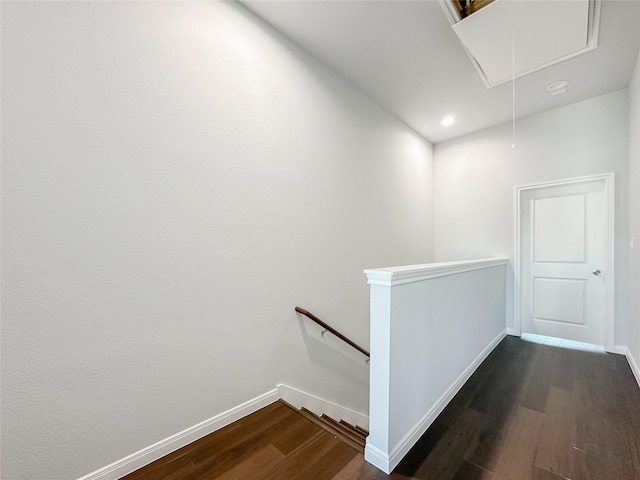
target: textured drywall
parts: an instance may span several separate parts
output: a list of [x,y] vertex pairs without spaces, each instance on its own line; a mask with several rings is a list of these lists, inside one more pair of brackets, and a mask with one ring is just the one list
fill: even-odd
[[[558,180],[608,172],[616,172],[615,225],[615,279],[616,285],[615,308],[615,345],[627,345],[628,287],[627,208],[628,158],[628,91],[622,90],[564,107],[520,119],[516,123],[515,149],[511,148],[513,141],[511,124],[506,124],[436,145],[434,149],[434,253],[436,261],[444,261],[503,256],[510,257],[513,266],[514,232],[514,186]],[[513,270],[509,268],[507,288],[507,325],[511,328],[513,320]]]
[[368,343],[368,290],[363,269],[378,266],[423,263],[432,261],[432,146],[236,3],[209,2],[2,2],[2,479],[75,479],[285,383],[360,412],[368,411],[368,368],[363,359],[326,339],[293,312],[298,303],[367,347]]
[[629,90],[629,103],[630,107],[629,118],[629,176],[628,180],[629,192],[629,244],[630,260],[629,264],[630,272],[630,283],[629,290],[630,294],[629,329],[629,339],[628,346],[636,363],[640,361],[640,55],[639,53]]

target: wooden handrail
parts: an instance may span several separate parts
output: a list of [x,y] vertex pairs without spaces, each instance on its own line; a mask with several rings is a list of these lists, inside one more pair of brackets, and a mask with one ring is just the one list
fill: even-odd
[[308,311],[300,307],[296,306],[295,311],[304,315],[328,331],[365,355],[365,356],[370,357],[370,353],[366,350],[335,329],[314,315]]

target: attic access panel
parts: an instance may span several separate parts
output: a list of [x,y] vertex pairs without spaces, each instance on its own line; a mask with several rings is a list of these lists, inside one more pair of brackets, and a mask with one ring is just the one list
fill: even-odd
[[513,74],[517,78],[594,49],[597,45],[597,26],[599,14],[599,0],[497,0],[462,20],[453,24],[453,28],[470,56],[486,86],[490,88],[511,81]]
[[451,0],[458,15],[460,19],[472,14],[494,1],[495,0]]

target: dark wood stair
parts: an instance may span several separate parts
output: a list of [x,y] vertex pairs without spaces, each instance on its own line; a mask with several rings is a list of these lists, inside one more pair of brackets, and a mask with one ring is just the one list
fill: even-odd
[[348,445],[362,453],[364,452],[368,432],[364,429],[360,427],[352,425],[344,420],[337,421],[325,414],[318,415],[303,407],[298,409],[284,401],[280,400],[283,403],[298,412],[306,418],[336,437]]

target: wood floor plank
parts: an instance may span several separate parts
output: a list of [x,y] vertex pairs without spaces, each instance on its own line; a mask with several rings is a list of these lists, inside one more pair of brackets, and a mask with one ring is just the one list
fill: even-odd
[[532,367],[524,384],[522,398],[520,405],[529,409],[544,412],[545,410],[551,386],[551,380],[554,368],[556,368],[553,363],[547,361],[543,352],[540,348],[535,354]]
[[295,422],[284,431],[278,433],[271,438],[271,443],[280,451],[284,454],[288,455],[301,445],[305,443],[319,433],[323,431],[319,426],[311,422],[300,421]]
[[246,431],[242,441],[229,446],[223,443],[215,445],[215,449],[211,449],[211,442],[204,448],[193,451],[189,455],[197,469],[197,473],[190,477],[185,477],[189,480],[198,480],[202,478],[214,478],[241,463],[272,442],[280,436],[285,435],[288,429],[307,421],[295,412],[292,412],[267,428],[251,434]]
[[188,454],[196,466],[203,461],[209,461],[212,455],[218,454],[256,434],[287,418],[291,420],[297,418],[290,409],[280,402],[275,402],[252,414],[241,419],[174,452],[171,456],[180,456]]
[[437,422],[448,427],[454,424],[467,407],[459,403],[454,402],[450,402],[440,414],[437,418]]
[[534,466],[565,478],[573,479],[572,452],[576,429],[575,409],[573,403],[574,397],[572,393],[564,389],[556,387],[551,387],[547,407],[544,414],[537,453]]
[[564,477],[561,477],[555,474],[539,468],[535,468],[534,473],[534,480],[574,480],[572,479],[568,479]]
[[542,413],[522,407],[518,407],[517,412],[512,422],[495,468],[495,474],[500,477],[522,480],[529,480],[535,478],[534,464],[543,418]]
[[398,465],[395,469],[393,473],[410,477],[418,470],[426,458],[431,454],[433,450],[442,440],[449,428],[435,421],[420,438]]
[[363,455],[342,441],[334,442],[334,444],[332,448],[319,456],[315,461],[310,462],[307,468],[296,474],[293,478],[295,480],[326,480],[331,478],[344,468],[355,456],[361,456]]
[[469,408],[496,417],[508,419],[520,403],[524,389],[524,383],[529,372],[533,367],[536,349],[537,345],[523,342],[520,349],[514,348],[513,344],[507,343],[506,352],[502,357],[502,363],[496,365],[492,371],[486,376],[481,385],[476,391],[468,404]]
[[551,381],[552,386],[563,388],[566,390],[572,391],[575,385],[575,381],[577,376],[577,370],[580,365],[580,360],[581,354],[589,353],[555,347],[545,346],[545,357],[548,362],[552,362],[553,366]]
[[480,414],[472,409],[466,409],[461,415],[456,423],[449,428],[438,443],[413,475],[413,477],[420,478],[437,478],[443,480],[448,480],[453,477],[464,461],[463,457],[474,437],[475,437],[480,425]]
[[631,424],[626,432],[627,436],[627,440],[629,447],[630,454],[629,455],[630,461],[634,474],[634,480],[640,480],[640,436],[638,433],[640,430]]
[[[178,475],[171,470],[181,463],[192,464],[192,459],[188,456],[189,452],[202,450],[208,458],[210,451],[219,451],[216,447],[221,443],[229,445],[242,440],[250,431],[252,435],[261,429],[265,428],[287,415],[291,416],[290,409],[280,402],[273,403],[223,428],[169,454],[137,471],[126,476],[121,480],[146,480],[149,475],[154,478],[152,472],[158,471],[158,478]],[[185,467],[180,470],[179,478],[192,472]],[[180,462],[172,463],[176,460],[182,458]]]
[[633,375],[626,371],[627,365],[623,356],[610,354],[586,356],[583,362],[587,370],[580,379],[578,388],[580,395],[573,400],[578,414],[576,444],[579,452],[574,452],[574,477],[579,478],[640,478],[640,462],[637,445],[640,429],[638,425],[638,418],[640,407],[640,390],[631,383]]
[[575,405],[576,425],[575,438],[572,445],[580,450],[596,454],[600,454],[604,444],[602,438],[604,434],[604,419],[600,410],[594,403],[584,383],[580,382],[575,389],[572,400],[572,404]]
[[617,429],[607,429],[605,438],[606,444],[605,450],[607,455],[600,455],[600,461],[604,463],[605,474],[609,475],[609,478],[616,478],[634,480],[640,476],[640,464],[636,463],[639,455],[637,450],[638,446],[638,432],[632,428],[621,428]]
[[365,463],[364,456],[357,453],[344,467],[331,478],[331,480],[351,480],[357,477],[360,471]]
[[493,474],[488,471],[481,468],[469,462],[464,461],[455,473],[451,480],[495,480]]
[[486,378],[494,369],[499,361],[500,361],[501,355],[494,350],[485,360],[455,395],[451,403],[459,404],[466,407],[469,403],[480,385],[482,385]]
[[360,469],[356,473],[356,474],[350,477],[349,480],[387,480],[391,479],[396,480],[401,480],[402,475],[396,477],[397,474],[388,475],[383,472],[368,462],[364,462]]
[[[189,456],[191,452],[203,451],[208,459],[212,451],[217,453],[216,445],[222,444],[227,445],[241,441],[249,434],[253,435],[262,429],[266,428],[286,416],[292,416],[290,410],[280,402],[275,402],[239,420],[176,451],[150,464],[143,468],[124,477],[127,480],[147,480],[147,478],[184,478],[191,475],[195,475],[195,469],[187,466],[194,464]],[[185,467],[180,468],[178,473],[174,472],[183,462]]]
[[608,394],[604,395],[602,401],[606,403],[602,408],[605,420],[605,424],[608,428],[623,429],[630,427],[640,430],[640,401],[637,401],[638,396],[636,391],[634,395],[624,389],[616,388],[619,383],[610,378],[605,384],[604,388],[608,388]]
[[606,466],[604,461],[596,455],[589,452],[577,449],[573,449],[571,453],[572,459],[572,480],[591,480],[606,479]]
[[506,439],[510,424],[510,420],[499,418],[484,414],[480,414],[480,424],[477,432],[464,455],[464,459],[488,471],[494,471],[503,445]]
[[328,433],[323,431],[314,436],[310,441],[303,445],[288,456],[286,462],[282,462],[278,465],[263,474],[256,477],[256,480],[290,480],[295,478],[311,464],[328,452],[334,445],[342,443],[336,438]]
[[274,446],[270,444],[259,450],[253,455],[222,474],[216,477],[216,480],[234,480],[251,478],[259,472],[271,469],[284,460],[287,456]]

